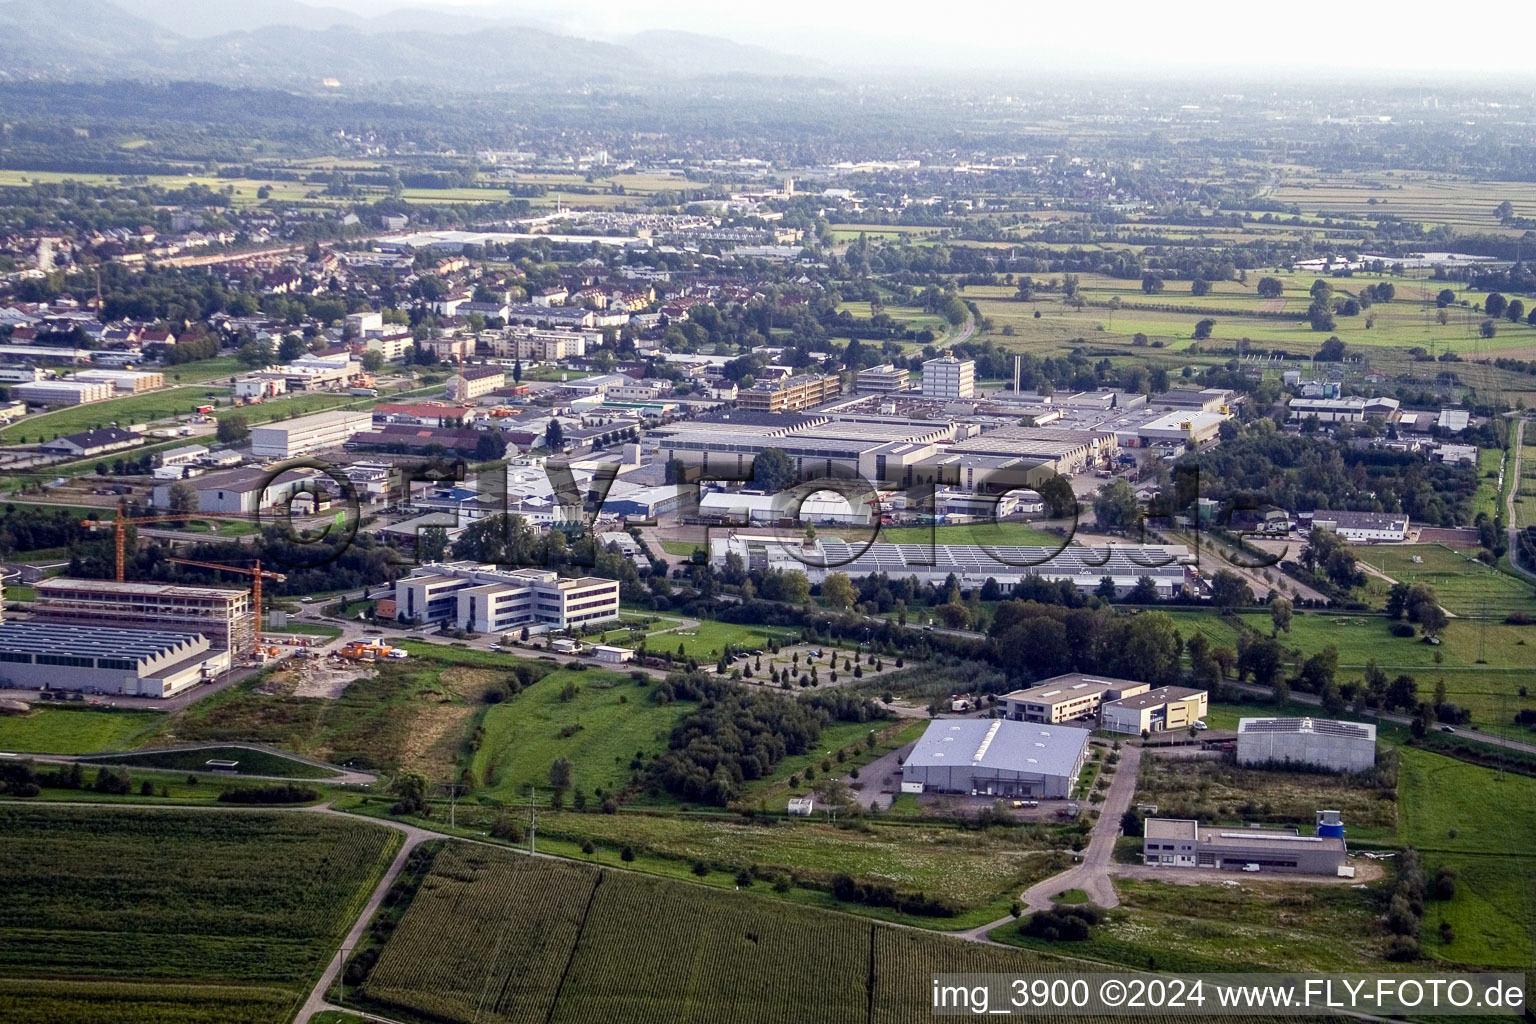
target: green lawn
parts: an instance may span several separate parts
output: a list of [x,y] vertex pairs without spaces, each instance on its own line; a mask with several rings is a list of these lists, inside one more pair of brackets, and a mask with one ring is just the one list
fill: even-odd
[[647,649],[677,653],[680,646],[684,655],[701,660],[715,660],[727,646],[757,649],[771,640],[788,641],[798,636],[800,631],[790,628],[727,623],[711,620],[705,620],[695,627],[651,634],[647,639]]
[[0,430],[0,443],[37,442],[59,436],[107,426],[114,422],[123,427],[138,423],[147,423],[193,413],[196,407],[209,401],[209,391],[201,387],[177,387],[158,391],[56,410],[27,417]]
[[1394,579],[1407,584],[1424,583],[1434,587],[1441,604],[1453,615],[1502,618],[1512,612],[1536,613],[1536,593],[1531,586],[1474,558],[1475,552],[1461,552],[1439,544],[1421,544],[1356,548],[1356,553],[1363,561]]
[[236,761],[239,766],[229,774],[267,776],[298,779],[323,779],[336,777],[338,773],[334,770],[271,752],[241,747],[199,747],[184,749],[148,750],[130,753],[121,753],[94,759],[93,763],[104,763],[199,773],[212,771],[207,762],[211,760]]
[[0,716],[0,751],[46,754],[82,754],[126,749],[165,720],[161,712],[59,707],[43,707],[28,716]]
[[[643,763],[664,749],[673,724],[696,705],[685,703],[660,706],[651,701],[652,688],[635,684],[627,675],[593,670],[583,672],[568,669],[553,672],[505,702],[488,708],[482,720],[484,735],[469,764],[484,796],[509,805],[524,801],[530,784],[547,791],[551,763],[564,756],[573,764],[573,788],[591,794],[597,787],[610,791],[624,787],[633,772],[630,763],[638,755]],[[560,698],[567,685],[575,685],[580,691],[567,701]]]

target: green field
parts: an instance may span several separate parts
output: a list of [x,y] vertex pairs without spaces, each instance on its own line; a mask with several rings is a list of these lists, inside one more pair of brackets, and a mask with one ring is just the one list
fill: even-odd
[[1407,584],[1424,583],[1434,587],[1441,604],[1453,615],[1501,618],[1513,612],[1536,613],[1536,595],[1531,586],[1474,558],[1475,552],[1460,552],[1440,544],[1386,545],[1354,549],[1361,560],[1396,580]]
[[[793,628],[729,623],[712,620],[702,620],[697,626],[670,630],[664,629],[649,636],[646,641],[648,649],[676,653],[680,650],[683,655],[701,660],[715,660],[727,647],[758,649],[773,639],[782,642],[798,637],[799,631]],[[614,641],[628,646],[627,640]]]
[[207,404],[212,393],[202,387],[175,387],[158,391],[56,410],[27,417],[0,430],[0,443],[40,442],[59,436],[104,427],[114,422],[123,427],[138,423],[149,423],[179,415],[191,415],[199,405]]
[[[650,686],[637,685],[626,675],[611,672],[562,670],[550,674],[509,699],[486,710],[482,720],[484,735],[469,764],[485,796],[510,804],[525,799],[530,784],[547,790],[551,763],[563,756],[574,764],[573,788],[589,793],[596,789],[612,791],[624,788],[633,772],[631,760],[638,757],[643,763],[663,750],[674,723],[696,705],[685,703],[662,706],[652,703]],[[567,684],[579,687],[579,693],[565,701],[561,696]]]
[[272,752],[242,747],[197,747],[171,750],[149,750],[131,753],[119,753],[90,759],[94,763],[118,764],[123,766],[194,772],[209,772],[208,760],[238,761],[238,767],[224,773],[235,775],[251,775],[298,779],[324,779],[338,777],[335,770]]
[[682,1020],[761,1022],[904,1022],[930,1019],[927,992],[932,971],[1028,970],[1047,963],[1035,954],[991,948],[779,903],[751,895],[603,869],[529,860],[513,853],[449,844],[441,850],[361,988],[360,1006],[451,1023],[481,1020],[583,1022],[602,1020],[664,1024]]
[[162,712],[60,707],[42,707],[30,714],[0,716],[0,751],[45,754],[86,754],[130,747],[164,720]]
[[7,866],[7,912],[0,928],[0,944],[9,951],[0,965],[0,1020],[191,1022],[203,1020],[269,1022],[290,1017],[399,844],[396,833],[371,824],[299,813],[57,808],[0,804],[0,857]]

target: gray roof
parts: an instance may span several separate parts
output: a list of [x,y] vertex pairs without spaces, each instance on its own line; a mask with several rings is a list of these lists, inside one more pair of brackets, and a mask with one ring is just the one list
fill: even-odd
[[193,646],[204,640],[201,635],[194,633],[112,628],[26,621],[0,624],[0,651],[18,654],[39,654],[121,658],[141,663],[169,653],[192,652]]
[[143,435],[135,432],[115,427],[107,427],[63,436],[56,440],[60,442],[69,441],[82,448],[90,448],[132,441],[140,439]]
[[1111,706],[1142,710],[1161,706],[1170,702],[1197,696],[1205,692],[1198,689],[1173,686],[1165,686],[1140,694],[1129,696],[1113,702]]
[[1090,735],[1088,730],[1066,726],[1050,726],[999,719],[941,719],[931,723],[905,762],[905,767],[976,767],[1046,775],[1069,776],[1077,764]]
[[1341,722],[1335,720],[1307,717],[1289,718],[1240,718],[1239,723],[1239,733],[1246,735],[1262,733],[1285,733],[1342,736],[1355,739],[1376,739],[1376,725],[1368,723]]

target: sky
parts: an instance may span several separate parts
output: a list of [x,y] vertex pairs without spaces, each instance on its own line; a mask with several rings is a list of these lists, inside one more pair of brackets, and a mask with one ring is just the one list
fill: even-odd
[[601,38],[656,28],[683,29],[794,52],[849,69],[916,64],[938,72],[1061,71],[1148,73],[1272,74],[1289,70],[1345,76],[1393,71],[1396,77],[1460,75],[1532,78],[1531,43],[1536,34],[1536,4],[1525,0],[1495,0],[1476,6],[1476,18],[1463,18],[1442,2],[1403,0],[1387,5],[1354,1],[1296,6],[1190,0],[1168,5],[1136,0],[1098,0],[1091,4],[986,0],[776,0],[747,3],[692,0],[400,0],[409,3],[536,20],[571,34]]

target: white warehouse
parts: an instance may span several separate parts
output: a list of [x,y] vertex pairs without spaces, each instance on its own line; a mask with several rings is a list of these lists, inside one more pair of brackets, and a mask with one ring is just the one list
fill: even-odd
[[333,410],[304,417],[253,427],[250,434],[252,454],[259,458],[290,458],[332,448],[338,448],[355,434],[370,429],[372,425],[372,413],[366,410]]
[[1255,766],[1287,764],[1314,767],[1339,772],[1357,772],[1373,768],[1376,758],[1376,728],[1374,724],[1345,722],[1307,717],[1295,718],[1241,718],[1239,724],[1237,747],[1238,764]]

